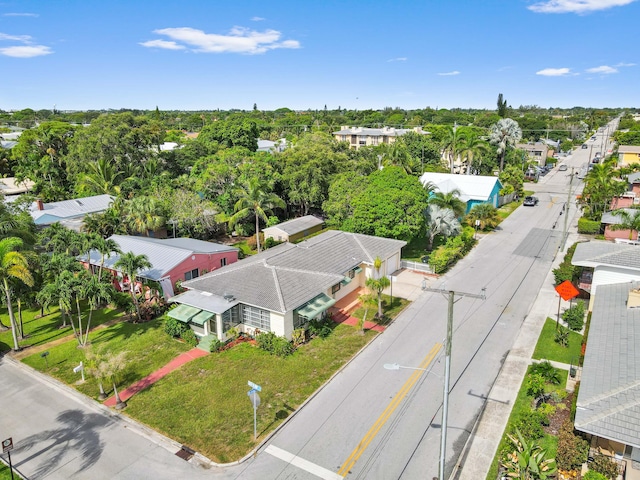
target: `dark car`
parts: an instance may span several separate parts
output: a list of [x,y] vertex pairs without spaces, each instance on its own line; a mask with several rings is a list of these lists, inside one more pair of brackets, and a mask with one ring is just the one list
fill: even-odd
[[533,196],[526,196],[523,202],[523,205],[526,206],[535,206],[537,205],[539,201],[537,197]]
[[582,148],[581,146],[582,149],[587,149],[588,147],[588,145],[586,144],[582,144]]

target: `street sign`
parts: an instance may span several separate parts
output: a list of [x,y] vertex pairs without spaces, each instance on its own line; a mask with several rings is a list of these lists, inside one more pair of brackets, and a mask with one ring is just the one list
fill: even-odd
[[570,281],[566,280],[554,288],[560,296],[560,297],[566,301],[568,301],[575,297],[579,295],[579,291],[576,288]]
[[12,437],[2,441],[2,445],[3,453],[6,453],[12,450],[13,450],[13,446]]
[[259,392],[261,391],[261,386],[254,383],[250,381],[248,381],[248,386],[249,386],[253,389]]
[[261,401],[259,396],[257,392],[254,390],[248,391],[248,395],[252,404],[253,408],[256,409],[260,406]]

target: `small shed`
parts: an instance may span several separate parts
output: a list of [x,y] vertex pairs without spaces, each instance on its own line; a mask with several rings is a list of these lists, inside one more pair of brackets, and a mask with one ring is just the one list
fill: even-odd
[[324,225],[324,221],[312,215],[308,215],[294,219],[263,229],[265,239],[270,238],[279,242],[294,242],[322,230]]

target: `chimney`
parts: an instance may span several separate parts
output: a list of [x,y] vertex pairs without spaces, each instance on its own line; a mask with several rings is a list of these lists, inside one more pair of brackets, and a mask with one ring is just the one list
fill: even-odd
[[40,211],[44,210],[44,204],[42,200],[38,198],[37,200],[36,198],[37,209]]

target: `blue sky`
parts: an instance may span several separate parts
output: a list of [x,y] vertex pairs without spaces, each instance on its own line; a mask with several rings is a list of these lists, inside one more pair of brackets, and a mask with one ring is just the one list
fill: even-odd
[[495,108],[498,93],[503,93],[510,106],[535,105],[546,107],[640,107],[640,64],[638,42],[639,0],[376,0],[216,1],[114,0],[107,1],[37,0],[0,0],[0,110],[54,108],[68,110],[136,108],[145,109],[251,109],[254,103],[264,111],[284,107],[295,109],[350,108]]

